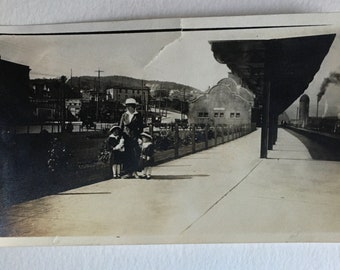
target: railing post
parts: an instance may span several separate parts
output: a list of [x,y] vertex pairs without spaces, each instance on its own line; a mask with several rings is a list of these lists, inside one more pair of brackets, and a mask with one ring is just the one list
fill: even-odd
[[153,132],[154,134],[153,129],[153,125],[151,125],[153,124],[149,125],[149,132],[152,137],[153,137]]
[[230,128],[227,124],[227,140],[229,143],[230,139]]
[[175,158],[178,158],[179,154],[179,130],[177,122],[175,125],[175,140],[174,144],[175,143],[174,147],[175,153],[174,151]]
[[191,141],[192,139],[192,153],[195,153],[196,151],[196,142],[195,140],[196,128],[194,124],[192,127]]
[[216,148],[217,145],[217,127],[214,123],[214,142]]
[[222,125],[220,126],[221,128],[222,142],[223,145],[225,143],[224,132],[224,126]]
[[205,148],[208,149],[208,125],[205,125],[204,134],[205,132]]

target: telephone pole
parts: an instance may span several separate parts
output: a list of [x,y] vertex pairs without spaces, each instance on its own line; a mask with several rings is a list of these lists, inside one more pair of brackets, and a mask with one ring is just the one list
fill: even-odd
[[98,70],[95,70],[96,73],[98,73],[98,87],[95,88],[97,88],[96,91],[96,100],[97,98],[96,105],[96,121],[98,121],[99,111],[99,98],[100,82],[100,74],[105,71],[101,70],[100,69],[99,67]]
[[73,77],[72,68],[70,71],[70,79],[71,89],[73,89]]

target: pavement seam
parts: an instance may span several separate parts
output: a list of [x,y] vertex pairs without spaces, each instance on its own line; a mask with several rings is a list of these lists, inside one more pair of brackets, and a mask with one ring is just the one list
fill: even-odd
[[205,215],[214,207],[223,199],[228,195],[242,183],[262,162],[263,160],[262,158],[239,182],[230,189],[223,195],[213,204],[200,216],[195,220],[180,233],[181,234],[182,234],[189,229],[198,221]]

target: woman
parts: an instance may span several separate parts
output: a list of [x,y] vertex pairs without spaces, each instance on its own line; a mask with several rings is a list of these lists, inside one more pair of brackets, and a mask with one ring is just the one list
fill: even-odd
[[125,156],[123,166],[126,173],[126,177],[133,177],[138,178],[137,172],[140,154],[140,135],[143,130],[143,119],[141,114],[136,110],[137,104],[136,100],[132,98],[128,98],[125,103],[126,111],[122,114],[120,122],[120,127],[123,131],[123,135],[125,140]]

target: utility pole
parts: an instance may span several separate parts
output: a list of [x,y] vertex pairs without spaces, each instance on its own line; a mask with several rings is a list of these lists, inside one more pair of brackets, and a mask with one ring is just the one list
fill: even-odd
[[144,104],[143,103],[145,114],[145,122],[147,125],[148,117],[148,109],[147,98],[144,91],[144,80],[141,80],[141,96],[142,96],[141,100],[142,100]]
[[162,92],[162,83],[160,84],[159,99],[159,113],[162,118],[161,108],[161,104]]
[[99,98],[100,82],[100,73],[104,72],[102,69],[101,71],[99,67],[98,70],[95,70],[96,73],[98,73],[98,86],[96,90],[96,100],[97,98],[96,105],[96,120],[98,123],[99,109]]
[[60,79],[60,87],[59,91],[61,95],[61,100],[60,98],[61,106],[61,132],[64,132],[65,130],[65,120],[67,116],[66,114],[65,97],[65,87],[67,79],[65,76],[61,76]]
[[70,79],[71,89],[73,89],[73,79],[72,68],[70,74]]
[[185,119],[184,118],[184,114],[183,112],[185,104],[186,96],[186,88],[182,89],[184,90],[183,96],[183,100],[181,102],[181,120]]

